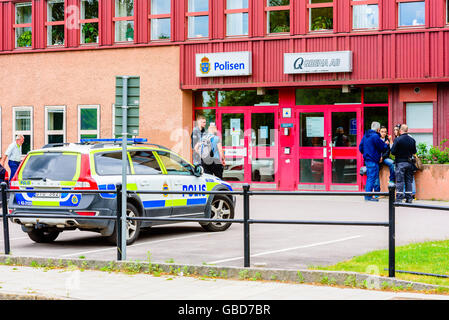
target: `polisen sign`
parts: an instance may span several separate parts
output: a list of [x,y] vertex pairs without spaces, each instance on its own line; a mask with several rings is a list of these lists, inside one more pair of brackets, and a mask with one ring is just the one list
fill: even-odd
[[234,52],[212,53],[208,53],[196,54],[196,60],[195,64],[196,68],[196,77],[209,77],[232,76],[247,76],[252,74],[251,52],[245,52]]

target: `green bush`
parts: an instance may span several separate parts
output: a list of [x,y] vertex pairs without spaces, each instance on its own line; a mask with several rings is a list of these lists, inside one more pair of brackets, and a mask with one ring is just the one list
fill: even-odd
[[449,140],[445,139],[441,141],[440,146],[429,146],[425,143],[419,143],[417,147],[417,154],[424,164],[449,164],[449,147],[444,147],[444,144]]

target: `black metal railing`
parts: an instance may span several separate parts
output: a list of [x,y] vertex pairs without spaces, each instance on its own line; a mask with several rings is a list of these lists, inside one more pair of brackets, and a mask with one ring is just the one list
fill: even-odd
[[[388,271],[389,277],[395,277],[395,208],[398,206],[410,206],[419,207],[420,205],[407,205],[395,203],[395,187],[390,184],[388,193],[384,192],[325,192],[303,191],[286,192],[280,191],[250,191],[250,186],[245,184],[242,191],[147,191],[143,190],[137,191],[128,191],[128,194],[136,193],[141,194],[181,194],[242,196],[243,198],[243,219],[190,218],[160,217],[126,217],[127,220],[137,220],[153,222],[159,222],[163,221],[172,222],[229,222],[243,224],[244,244],[244,267],[250,267],[250,224],[288,224],[311,225],[389,227],[388,244],[389,257],[388,260]],[[375,195],[382,196],[388,196],[389,204],[388,208],[389,216],[388,221],[379,222],[353,221],[318,221],[296,220],[277,220],[273,219],[265,220],[250,219],[250,196],[266,196],[268,195],[283,196],[371,196]],[[2,182],[1,187],[2,209],[5,254],[10,254],[10,246],[8,218],[18,218],[22,217],[31,218],[40,218],[65,219],[70,218],[86,220],[93,219],[116,220],[117,248],[117,261],[123,260],[122,235],[120,231],[122,227],[122,189],[121,184],[116,185],[116,190],[62,190],[58,189],[52,190],[45,190],[45,192],[52,193],[95,194],[116,194],[116,216],[73,216],[53,214],[33,214],[29,213],[19,214],[8,214],[7,194],[16,193],[33,193],[37,190],[24,190],[8,189],[6,184]]]

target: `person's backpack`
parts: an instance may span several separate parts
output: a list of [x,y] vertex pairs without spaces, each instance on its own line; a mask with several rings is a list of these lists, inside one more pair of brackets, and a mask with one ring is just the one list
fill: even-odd
[[208,134],[207,134],[202,137],[200,145],[200,155],[201,159],[205,159],[212,158],[214,155],[212,143],[212,138],[215,136]]

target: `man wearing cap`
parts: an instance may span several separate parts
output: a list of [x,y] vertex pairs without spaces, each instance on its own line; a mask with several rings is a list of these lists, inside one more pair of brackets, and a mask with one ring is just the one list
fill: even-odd
[[9,177],[10,182],[14,176],[20,164],[22,155],[22,145],[24,142],[24,136],[19,134],[16,137],[15,141],[9,145],[5,153],[0,162],[1,166],[2,166],[7,170]]

